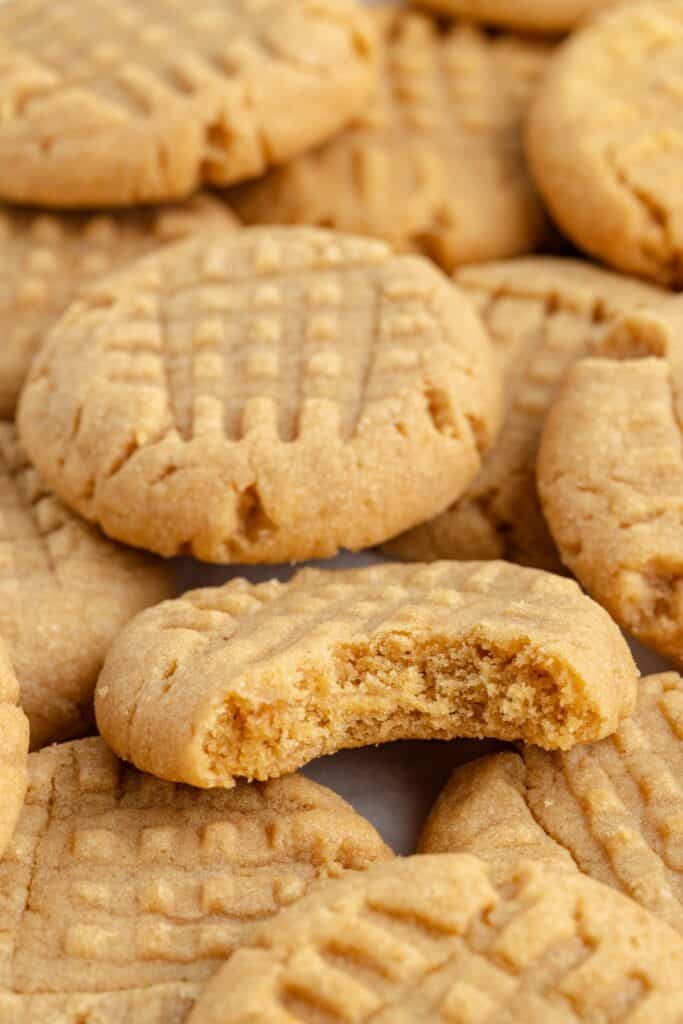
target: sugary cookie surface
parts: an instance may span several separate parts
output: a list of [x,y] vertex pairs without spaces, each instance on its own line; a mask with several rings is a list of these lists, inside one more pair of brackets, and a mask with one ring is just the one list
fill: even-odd
[[683,1024],[683,675],[683,590],[683,296],[683,35],[683,0],[0,0],[0,1024]]
[[13,201],[58,206],[102,206],[166,200],[186,196],[203,183],[226,184],[253,176],[338,132],[363,106],[373,81],[373,35],[365,11],[351,0],[208,0],[190,6],[183,0],[148,0],[142,5],[132,0],[92,0],[85,16],[81,0],[22,0],[0,5],[0,55],[4,70],[0,83],[0,197]]
[[651,309],[625,314],[606,336],[594,358],[578,361],[567,376],[544,430],[537,469],[538,484],[544,512],[562,558],[589,591],[624,628],[680,666],[683,662],[683,623],[680,560],[683,543],[683,460],[681,449],[683,398],[683,302],[676,297]]
[[13,832],[22,807],[27,785],[27,762],[29,735],[28,722],[24,713],[18,706],[19,688],[4,641],[0,635],[0,858],[4,852]]
[[636,714],[622,723],[616,734],[598,743],[578,746],[567,752],[546,752],[533,747],[522,747],[520,754],[502,753],[458,768],[433,811],[421,837],[420,848],[424,853],[461,852],[480,855],[498,875],[523,857],[565,865],[569,871],[579,869],[599,881],[622,891],[679,931],[683,930],[683,834],[680,823],[683,810],[683,680],[678,674],[670,673],[640,679]]
[[340,1019],[407,1024],[508,1020],[514,1022],[572,1024],[615,1017],[623,1024],[677,1020],[683,998],[683,941],[673,930],[617,893],[579,874],[524,862],[496,881],[483,861],[464,855],[414,857],[373,868],[368,872],[316,890],[264,928],[212,978],[187,1024],[243,1024],[257,1019],[269,1024],[330,1024]]
[[526,134],[528,159],[537,185],[554,218],[569,238],[586,252],[620,270],[633,273],[675,288],[683,285],[683,221],[678,180],[683,139],[683,117],[680,100],[683,47],[683,0],[645,0],[615,4],[570,37],[553,63],[530,108]]
[[536,457],[544,420],[567,370],[580,356],[591,351],[622,311],[661,302],[668,293],[642,281],[612,273],[584,261],[546,257],[528,257],[463,268],[454,278],[482,318],[490,334],[504,373],[504,414],[501,432],[484,459],[483,468],[464,494],[442,514],[388,543],[387,554],[411,560],[428,560],[436,558],[504,558],[557,572],[560,562],[538,501],[535,477]]
[[113,544],[92,526],[76,516],[51,493],[27,459],[11,423],[0,421],[0,635],[6,642],[20,685],[20,702],[30,721],[32,748],[57,740],[83,734],[92,726],[92,699],[95,682],[109,644],[127,621],[144,608],[173,595],[176,589],[171,571],[151,557]]
[[610,733],[633,706],[636,673],[628,649],[610,618],[569,580],[500,562],[478,563],[441,562],[426,566],[383,565],[367,569],[335,572],[303,570],[291,582],[253,585],[244,580],[190,593],[140,615],[114,642],[97,686],[96,711],[101,734],[119,755],[158,775],[202,786],[231,785],[234,777],[273,778],[327,752],[399,739],[473,737],[521,738],[549,747],[565,747]]
[[164,244],[213,228],[226,228],[237,223],[225,204],[204,192],[183,203],[117,213],[83,214],[28,211],[8,206],[0,206],[0,325],[3,341],[0,351],[0,418],[12,418],[20,388],[25,378],[32,359],[50,328],[62,314],[83,284],[105,275]]
[[432,19],[400,7],[386,7],[374,13],[380,44],[380,78],[373,98],[350,129],[327,144],[297,158],[263,178],[227,194],[240,215],[249,223],[310,223],[380,237],[399,248],[422,251],[448,270],[462,263],[528,252],[544,240],[547,226],[521,152],[521,121],[551,52],[549,45],[511,36],[491,37],[466,22],[440,27]]
[[83,293],[51,334],[32,369],[18,415],[24,442],[38,467],[62,498],[114,538],[167,555],[185,553],[216,562],[274,562],[332,555],[342,547],[360,549],[383,540],[446,506],[475,475],[498,423],[499,377],[487,335],[464,298],[433,265],[418,257],[396,256],[381,242],[306,228],[263,228],[197,239],[167,248]]
[[99,738],[54,746],[29,757],[31,786],[14,838],[0,867],[1,935],[7,955],[0,973],[0,1021],[5,1022],[142,1020],[160,1024],[183,1022],[206,977],[243,941],[254,924],[301,897],[314,879],[364,867],[390,854],[373,828],[332,792],[297,775],[267,785],[201,793],[144,776],[119,762]]

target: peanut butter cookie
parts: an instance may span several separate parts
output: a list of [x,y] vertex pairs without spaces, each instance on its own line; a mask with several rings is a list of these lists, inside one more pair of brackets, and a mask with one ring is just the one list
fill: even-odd
[[64,312],[82,284],[102,276],[167,243],[214,228],[225,228],[238,222],[224,203],[205,192],[182,204],[110,214],[50,214],[0,206],[0,329],[3,335],[0,350],[0,418],[12,418],[18,395],[33,357],[51,327]]
[[17,706],[19,697],[19,687],[3,641],[0,637],[0,858],[4,852],[13,832],[22,807],[27,786],[27,760],[29,736],[28,720],[22,710]]
[[683,48],[683,0],[645,0],[635,3],[620,3],[600,14],[569,38],[556,54],[530,107],[526,136],[528,157],[537,185],[558,225],[580,248],[619,269],[672,286],[683,286],[683,201],[679,186],[683,140],[683,110],[681,103]]
[[462,496],[443,513],[385,545],[389,554],[407,560],[504,558],[555,571],[561,563],[540,508],[535,480],[536,458],[544,419],[565,373],[575,360],[592,350],[622,311],[662,301],[669,294],[653,286],[576,260],[547,257],[528,257],[464,268],[455,276],[456,283],[463,289],[486,324],[503,367],[505,412],[501,432],[485,458],[481,471]]
[[619,624],[659,652],[683,666],[683,583],[681,579],[683,543],[683,465],[681,432],[683,421],[683,299],[674,299],[652,311],[643,310],[624,315],[601,344],[596,357],[579,361],[568,374],[546,423],[538,459],[538,484],[544,512],[562,559],[596,599],[607,608]]
[[169,246],[85,291],[55,328],[32,368],[18,413],[22,438],[38,469],[63,500],[116,539],[168,556],[184,552],[214,562],[276,562],[334,555],[340,548],[361,549],[382,541],[446,507],[472,480],[498,425],[500,380],[485,330],[460,292],[429,262],[419,257],[394,256],[384,243],[314,229],[286,227],[237,231]]
[[500,562],[468,563],[443,562],[425,566],[390,564],[348,571],[302,570],[288,583],[235,580],[221,587],[195,591],[141,614],[120,634],[110,650],[97,686],[96,713],[101,734],[119,755],[158,776],[205,787],[234,785],[234,777],[265,779],[278,776],[318,756],[344,748],[366,746],[397,739],[451,739],[457,737],[523,739],[553,749],[608,735],[634,707],[637,674],[625,641],[605,611],[582,594],[574,581]]
[[0,979],[0,1023],[5,1024],[82,1024],[87,1021],[99,1024],[183,1024],[207,977],[246,939],[255,925],[301,897],[315,879],[341,874],[346,869],[362,869],[391,855],[373,828],[334,793],[298,775],[263,785],[243,785],[229,792],[199,792],[140,774],[119,762],[99,738],[52,746],[29,757],[30,783],[26,804],[13,840],[0,864],[0,900],[4,957]]
[[546,221],[526,167],[522,150],[520,123],[550,53],[549,45],[507,36],[492,38],[466,22],[442,29],[431,19],[398,6],[375,12],[380,42],[381,70],[375,96],[349,130],[318,149],[302,155],[258,181],[240,187],[229,195],[240,216],[250,223],[306,223],[377,236],[400,248],[420,249],[448,270],[459,264],[532,251],[546,235]]
[[595,744],[580,745],[565,753],[549,753],[533,747],[480,759],[456,770],[432,812],[421,839],[420,848],[424,853],[467,852],[483,858],[497,875],[523,857],[565,865],[570,870],[580,869],[595,879],[620,890],[683,933],[683,785],[683,678],[673,673],[643,678],[639,685],[636,715],[624,721],[614,735]]
[[0,422],[0,634],[6,642],[21,688],[21,704],[30,721],[32,747],[86,732],[93,724],[93,688],[107,648],[120,629],[142,609],[173,595],[176,586],[170,569],[150,557],[109,542],[99,531],[73,514],[55,498],[26,459],[11,423]]
[[584,876],[525,861],[496,878],[482,861],[464,854],[414,857],[372,867],[368,872],[323,885],[256,931],[247,944],[211,979],[187,1024],[245,1024],[257,1021],[292,1024],[334,1024],[341,1020],[362,1024],[431,1024],[521,1022],[528,1024],[574,1024],[613,1020],[626,1024],[677,1024],[683,1002],[683,940],[667,925],[620,894]]
[[0,92],[0,196],[11,201],[41,205],[91,207],[168,200],[187,196],[203,183],[225,185],[254,176],[333,136],[361,111],[372,88],[375,68],[373,35],[367,13],[352,0],[203,0],[199,7],[181,0],[91,0],[84,18],[82,0],[21,0],[0,6],[0,54],[3,70]]

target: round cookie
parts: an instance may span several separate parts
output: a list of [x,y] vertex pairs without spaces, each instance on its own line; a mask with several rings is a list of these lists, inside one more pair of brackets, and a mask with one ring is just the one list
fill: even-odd
[[439,0],[415,0],[419,5],[439,13],[470,18],[474,20],[523,32],[538,33],[561,33],[571,30],[581,21],[609,4],[613,4],[616,0],[522,0]]
[[303,570],[287,583],[252,584],[239,578],[221,587],[194,591],[142,613],[122,632],[111,647],[96,689],[96,716],[102,736],[120,756],[155,775],[204,787],[234,785],[234,776],[261,779],[279,776],[325,753],[400,739],[452,739],[456,737],[522,739],[554,749],[610,734],[633,709],[637,674],[628,647],[606,612],[583,595],[574,581],[504,563],[442,563],[423,566],[393,564],[348,571]]
[[683,0],[649,0],[619,5],[602,13],[568,40],[554,58],[530,108],[527,126],[527,152],[537,185],[559,226],[579,247],[619,269],[674,286],[683,286],[683,202],[679,185],[683,123],[680,100],[680,69],[683,58]]
[[0,859],[10,840],[23,805],[27,786],[27,760],[29,736],[28,720],[22,710],[18,707],[19,687],[3,641],[0,636]]
[[522,155],[520,124],[532,92],[546,64],[550,50],[547,45],[510,37],[491,38],[470,24],[456,24],[443,31],[430,18],[399,8],[375,11],[380,39],[381,71],[375,97],[351,129],[316,150],[302,155],[260,180],[244,185],[230,194],[230,201],[248,223],[307,223],[381,237],[397,248],[421,250],[447,269],[463,263],[533,251],[545,237],[547,225]]
[[307,228],[267,228],[228,233],[168,247],[84,292],[53,331],[34,364],[20,404],[18,421],[29,455],[60,497],[115,538],[169,556],[184,552],[214,562],[276,562],[334,555],[342,546],[356,550],[379,542],[446,507],[474,477],[498,424],[499,380],[488,337],[467,302],[439,271],[420,257],[394,256],[384,243]]
[[586,588],[624,628],[661,653],[683,666],[683,593],[680,580],[683,543],[683,464],[681,452],[681,425],[683,421],[683,300],[674,298],[654,311],[636,311],[617,321],[599,349],[600,358],[584,359],[571,368],[545,425],[537,467],[539,491],[543,510],[563,560]]
[[636,714],[622,723],[614,735],[598,743],[579,746],[565,753],[545,752],[536,747],[523,747],[520,753],[500,753],[457,768],[433,810],[419,843],[424,853],[472,853],[486,861],[495,875],[506,872],[518,859],[527,858],[565,866],[570,872],[578,868],[598,881],[618,889],[683,933],[683,678],[673,673],[644,677],[639,684]]
[[64,312],[82,283],[99,277],[171,241],[214,228],[225,228],[238,223],[224,203],[206,193],[201,193],[184,203],[158,208],[141,209],[113,214],[51,214],[0,206],[0,327],[3,341],[0,347],[0,419],[13,417],[17,397],[33,357],[49,329]]
[[50,493],[24,455],[12,424],[0,421],[0,633],[7,645],[21,688],[21,704],[30,722],[32,748],[58,739],[84,733],[93,723],[92,699],[95,682],[109,644],[124,625],[142,609],[172,595],[175,589],[171,570],[150,557],[108,542],[99,531],[72,514]]
[[483,861],[465,855],[417,856],[371,867],[368,872],[321,886],[259,929],[208,983],[187,1024],[245,1024],[259,1020],[290,1024],[332,1024],[342,1020],[362,1024],[476,1024],[487,1022],[575,1024],[613,1020],[625,1024],[677,1024],[683,997],[683,940],[672,929],[621,895],[587,878],[525,861],[497,880]]
[[335,135],[363,107],[372,88],[375,69],[373,35],[367,14],[352,0],[203,0],[199,8],[179,0],[116,0],[95,0],[84,20],[81,0],[21,0],[0,6],[0,52],[4,69],[0,91],[0,197],[11,201],[41,205],[91,207],[167,200],[187,196],[203,183],[225,185],[254,176]]
[[555,571],[561,563],[541,511],[535,482],[535,463],[543,422],[565,372],[576,359],[591,350],[622,311],[662,300],[667,294],[654,286],[601,269],[582,261],[547,257],[528,257],[463,268],[454,278],[485,322],[503,367],[505,411],[501,431],[490,451],[486,454],[481,471],[461,497],[440,515],[386,544],[388,554],[407,560],[504,558]]
[[147,777],[120,763],[99,738],[52,746],[29,757],[30,786],[15,837],[0,865],[0,900],[3,948],[8,951],[0,978],[0,1021],[5,1024],[34,1024],[38,1022],[120,1024],[124,1021],[159,1024],[183,1024],[206,979],[248,935],[255,925],[301,897],[315,880],[387,859],[391,854],[372,826],[333,792],[299,775],[264,785],[243,785],[232,791],[200,792]]

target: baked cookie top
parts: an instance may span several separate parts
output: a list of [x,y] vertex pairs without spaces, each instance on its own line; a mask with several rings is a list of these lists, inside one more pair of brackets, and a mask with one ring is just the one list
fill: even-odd
[[476,21],[524,32],[537,33],[561,33],[575,28],[580,21],[616,0],[522,0],[438,0],[416,0],[419,5],[433,11],[470,18]]
[[22,710],[17,706],[19,698],[19,686],[10,661],[5,643],[0,636],[0,843],[1,858],[12,835],[23,804],[27,785],[27,760],[29,736],[28,720]]
[[205,0],[196,6],[181,0],[146,0],[143,8],[134,0],[93,0],[84,19],[81,0],[23,0],[0,7],[0,55],[4,70],[0,92],[3,117],[0,127],[0,196],[11,201],[57,206],[107,206],[185,197],[203,183],[226,184],[253,176],[332,136],[363,108],[374,80],[373,36],[367,14],[352,0]]
[[20,685],[22,706],[30,721],[32,747],[84,732],[92,725],[92,701],[95,682],[109,644],[125,623],[140,610],[175,593],[172,571],[149,556],[112,544],[95,528],[70,512],[48,489],[25,457],[12,424],[0,421],[0,634],[6,642]]
[[663,654],[683,666],[683,612],[680,565],[683,542],[683,458],[681,452],[681,425],[683,421],[683,300],[675,298],[653,309],[624,314],[605,338],[594,358],[582,360],[570,370],[546,423],[538,460],[538,485],[545,515],[561,556],[583,584],[623,627]]
[[33,357],[48,331],[64,312],[82,284],[104,275],[165,244],[211,228],[225,228],[238,223],[225,204],[207,193],[200,193],[184,203],[116,213],[82,214],[70,213],[58,214],[0,206],[0,325],[3,341],[0,351],[0,418],[12,418],[19,392]]
[[18,421],[29,454],[62,499],[115,538],[166,555],[187,552],[215,562],[275,562],[333,555],[342,547],[366,548],[437,512],[457,496],[477,472],[499,421],[499,377],[487,335],[465,299],[438,270],[420,257],[394,256],[384,243],[308,228],[263,228],[215,235],[169,247],[85,291],[53,331],[34,365],[22,398]]
[[683,0],[646,0],[642,2],[619,4],[606,10],[569,38],[554,58],[531,105],[527,126],[527,151],[536,183],[560,227],[579,247],[619,269],[674,286],[683,285],[683,202],[678,184],[683,133],[683,115],[680,100],[681,65],[683,61]]
[[101,734],[119,755],[156,775],[205,787],[234,784],[234,777],[274,778],[324,753],[399,739],[451,739],[458,736],[525,740],[549,747],[565,747],[613,732],[621,718],[633,710],[637,674],[626,643],[605,611],[582,594],[574,581],[500,562],[472,563],[443,562],[425,566],[384,565],[347,571],[302,570],[288,583],[235,580],[223,586],[194,591],[142,613],[116,638],[96,686],[96,715]]
[[259,930],[209,981],[187,1024],[243,1024],[255,1020],[293,1024],[334,1024],[338,1021],[449,1024],[453,1022],[499,1020],[569,1024],[615,1017],[625,1024],[677,1020],[683,998],[683,941],[673,930],[622,895],[583,876],[527,862],[514,867],[498,880],[482,861],[464,854],[403,858],[316,889]]
[[683,680],[675,672],[643,678],[639,683],[636,715],[622,722],[616,734],[597,743],[578,746],[567,752],[545,752],[536,747],[523,747],[519,753],[502,753],[467,764],[456,770],[436,805],[421,837],[420,848],[425,853],[466,852],[484,858],[495,874],[504,873],[521,857],[562,864],[569,870],[579,869],[597,880],[620,890],[683,932],[683,785]]
[[30,787],[14,839],[0,865],[0,904],[3,914],[3,944],[7,952],[0,974],[0,1015],[17,1024],[53,1021],[76,1024],[89,1019],[113,1024],[122,1021],[183,1022],[207,976],[247,937],[254,925],[301,897],[313,880],[368,866],[391,855],[373,828],[333,792],[298,775],[264,785],[242,785],[231,791],[200,792],[160,781],[121,764],[99,738],[53,746],[29,757]]
[[548,257],[528,257],[463,268],[454,278],[484,320],[504,371],[504,414],[501,432],[485,457],[481,471],[461,497],[443,513],[390,542],[385,549],[392,555],[410,560],[504,558],[551,570],[559,568],[559,559],[539,505],[535,477],[536,458],[544,419],[565,373],[575,360],[592,350],[622,311],[659,302],[669,294],[656,287],[577,260]]
[[310,223],[384,238],[397,248],[422,250],[448,270],[461,263],[506,256],[534,249],[546,235],[546,223],[522,156],[520,124],[530,98],[551,53],[549,45],[508,36],[490,37],[470,24],[460,23],[444,28],[426,16],[398,7],[374,11],[380,42],[380,73],[375,95],[348,131],[259,180],[236,189],[229,195],[239,214],[249,223]]

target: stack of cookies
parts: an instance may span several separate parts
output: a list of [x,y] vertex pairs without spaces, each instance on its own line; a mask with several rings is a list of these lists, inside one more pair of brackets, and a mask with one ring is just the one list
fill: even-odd
[[[683,0],[396,0],[371,9],[359,0],[5,0],[0,11],[0,659],[0,1024],[683,1024],[683,677],[683,393],[683,124]],[[434,781],[440,739],[455,769],[433,808],[421,800],[423,829],[395,855],[372,823],[342,798],[346,760],[327,772],[333,790],[312,779],[315,758],[399,740],[398,761]],[[409,794],[382,788],[377,750],[355,781],[373,818],[406,819]],[[659,672],[641,676],[629,646],[633,637],[657,652]],[[296,572],[283,564],[334,559]]]

